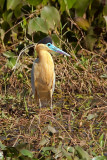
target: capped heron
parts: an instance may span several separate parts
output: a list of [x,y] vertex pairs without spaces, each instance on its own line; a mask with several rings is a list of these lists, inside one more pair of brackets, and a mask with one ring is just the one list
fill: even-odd
[[44,103],[50,101],[50,107],[52,111],[52,96],[54,91],[55,85],[55,78],[54,63],[52,57],[50,53],[54,51],[67,56],[71,56],[69,54],[63,51],[56,47],[52,44],[52,40],[51,37],[48,36],[38,42],[36,46],[35,46],[38,57],[33,63],[31,73],[31,80],[32,90],[36,100],[36,101],[40,102],[39,103],[40,108]]

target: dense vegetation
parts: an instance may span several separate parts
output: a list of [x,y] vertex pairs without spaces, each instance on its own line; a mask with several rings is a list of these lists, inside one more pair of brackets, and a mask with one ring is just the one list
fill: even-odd
[[[45,160],[57,159],[64,160],[91,160],[106,160],[107,152],[107,136],[106,132],[107,118],[107,44],[107,0],[21,0],[0,0],[0,159],[40,160],[38,159]],[[41,109],[41,123],[39,124],[39,116],[40,110],[36,103],[32,94],[30,81],[31,77],[31,69],[33,61],[37,55],[34,49],[34,44],[47,35],[51,36],[56,46],[71,54],[71,58],[61,56],[56,54],[52,55],[55,63],[56,79],[56,84],[53,99],[54,117],[51,116],[50,107],[44,108]]]

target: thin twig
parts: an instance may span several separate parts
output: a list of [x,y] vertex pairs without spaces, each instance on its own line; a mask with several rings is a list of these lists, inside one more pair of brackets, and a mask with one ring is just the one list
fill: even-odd
[[34,44],[30,45],[29,46],[24,48],[25,49],[22,49],[16,61],[16,63],[12,70],[14,70],[14,72],[17,66],[18,60],[19,62],[20,57],[24,51],[36,45]]

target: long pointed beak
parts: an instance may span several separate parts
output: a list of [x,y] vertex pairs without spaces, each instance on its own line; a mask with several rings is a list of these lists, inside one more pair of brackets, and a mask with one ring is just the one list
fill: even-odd
[[49,48],[54,51],[59,53],[70,57],[71,56],[67,53],[58,48],[51,44],[47,46],[49,47]]
[[59,53],[70,57],[71,56],[67,53],[56,47],[55,48],[56,52],[58,52]]

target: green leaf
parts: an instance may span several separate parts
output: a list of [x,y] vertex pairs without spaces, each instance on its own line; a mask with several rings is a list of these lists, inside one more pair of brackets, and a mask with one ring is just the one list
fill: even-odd
[[61,144],[59,144],[58,148],[54,148],[53,147],[52,152],[55,153],[55,159],[60,158],[58,157],[62,157],[62,141]]
[[33,153],[31,151],[24,149],[23,149],[19,152],[21,152],[21,154],[30,158],[33,158]]
[[72,160],[71,153],[67,152],[63,147],[62,149],[63,157],[64,155],[67,159],[68,160]]
[[107,16],[103,16],[105,20],[106,24],[106,31],[107,29]]
[[42,3],[44,6],[48,3],[49,0],[43,0]]
[[3,53],[4,56],[8,58],[14,57],[16,55],[14,53],[10,51],[7,51]]
[[5,52],[2,54],[9,59],[8,60],[7,63],[6,63],[9,68],[13,68],[16,63],[16,61],[15,54],[13,52],[9,51]]
[[17,144],[16,149],[19,151],[25,148],[25,146],[26,148],[28,144],[26,143],[20,143],[22,144]]
[[98,115],[94,114],[89,114],[87,117],[88,120],[90,120],[96,117]]
[[43,146],[42,151],[47,152],[45,151],[50,151],[54,148],[52,147],[44,147]]
[[42,145],[42,146],[48,143],[49,141],[49,139],[48,138],[44,138],[40,141],[40,145]]
[[74,7],[76,10],[77,15],[81,17],[82,17],[85,12],[86,11],[88,6],[90,2],[90,0],[83,0],[79,1],[77,0],[74,6]]
[[76,156],[75,155],[74,160],[81,160]]
[[0,34],[2,42],[3,41],[5,34],[5,33],[4,29],[0,29]]
[[5,1],[6,0],[0,0],[0,7],[3,9]]
[[66,5],[67,9],[71,9],[77,0],[71,0],[73,1],[69,0],[64,0],[64,1]]
[[3,15],[3,19],[9,23],[9,24],[13,23],[11,22],[12,20],[13,11],[9,11],[11,10],[4,12]]
[[80,158],[87,160],[90,160],[89,154],[85,151],[79,146],[76,146],[75,148]]
[[50,29],[54,29],[56,27],[54,26],[60,27],[60,16],[58,10],[54,7],[49,6],[45,6],[41,11],[41,18],[45,20],[43,21],[46,21],[48,25],[48,26]]
[[34,19],[29,20],[28,29],[28,33],[31,34],[35,32],[40,31],[47,34],[48,32],[48,27],[46,22],[44,22],[46,21],[41,18],[37,17],[36,18],[32,18]]
[[88,29],[90,26],[89,22],[85,19],[82,17],[78,17],[77,19],[76,17],[76,22],[78,25],[80,27],[85,30],[89,30]]
[[15,8],[14,13],[15,17],[17,18],[21,16],[22,12],[21,13],[22,4],[21,3]]
[[98,156],[96,157],[95,157],[91,160],[107,160],[107,158],[104,156]]
[[107,79],[107,74],[104,74],[100,76],[102,78]]
[[1,140],[0,142],[0,146],[1,150],[4,150],[6,146],[2,144]]
[[102,134],[99,139],[100,146],[103,147],[104,146],[104,142],[103,137],[104,139],[104,134]]
[[97,42],[96,35],[94,33],[93,29],[94,31],[94,28],[92,27],[90,27],[87,34],[85,38],[86,47],[91,50],[93,50],[93,48],[95,44],[96,40]]
[[10,157],[14,158],[18,156],[19,154],[18,150],[14,147],[9,147],[11,146],[7,147],[6,146],[5,151],[6,153],[4,154],[8,157]]
[[16,58],[9,58],[7,64],[7,65],[9,68],[13,68],[15,66],[16,62]]
[[53,133],[56,133],[55,127],[54,129],[52,126],[48,125],[48,129],[51,133],[55,134]]
[[69,147],[69,146],[66,148],[68,152],[74,153],[75,151],[74,147]]
[[52,39],[56,45],[57,46],[61,45],[60,44],[60,40],[56,34],[53,34],[51,35]]
[[36,6],[40,4],[43,0],[27,0],[27,2],[31,5]]
[[59,4],[60,4],[60,8],[61,12],[62,12],[66,10],[66,6],[64,0],[58,0]]
[[105,7],[104,5],[103,13],[106,17],[107,15],[107,1]]
[[14,10],[19,3],[20,5],[21,0],[7,0],[7,10],[11,9]]

